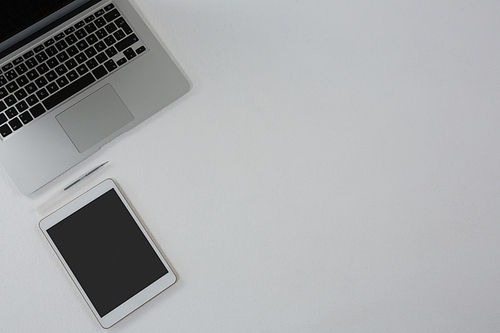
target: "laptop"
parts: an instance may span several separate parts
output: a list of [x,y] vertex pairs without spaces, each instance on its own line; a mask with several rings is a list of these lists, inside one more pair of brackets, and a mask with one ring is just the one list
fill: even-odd
[[190,84],[132,6],[127,0],[8,0],[3,2],[0,14],[0,163],[23,194],[30,194],[95,152],[103,145],[178,99],[189,91]]

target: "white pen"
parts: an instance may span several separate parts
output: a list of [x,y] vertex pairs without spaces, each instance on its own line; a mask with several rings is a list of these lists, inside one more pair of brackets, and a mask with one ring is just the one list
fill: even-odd
[[58,200],[59,199],[63,197],[67,192],[77,184],[91,175],[100,169],[110,161],[107,161],[93,168],[73,181],[58,192],[54,194],[47,199],[37,207],[37,211],[41,213],[49,206],[51,205],[48,204],[53,204],[57,203],[56,196]]

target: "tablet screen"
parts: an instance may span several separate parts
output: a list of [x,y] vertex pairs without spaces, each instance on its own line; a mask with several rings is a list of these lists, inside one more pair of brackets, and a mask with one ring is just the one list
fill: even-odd
[[46,230],[48,234],[101,317],[107,314],[157,280],[168,273],[168,271],[123,203],[113,188],[91,202]]

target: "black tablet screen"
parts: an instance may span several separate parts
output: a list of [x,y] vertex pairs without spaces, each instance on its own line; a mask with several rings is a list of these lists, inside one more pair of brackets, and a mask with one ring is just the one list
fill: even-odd
[[101,317],[105,315],[157,280],[168,272],[137,224],[124,205],[115,190],[111,189],[107,192],[87,205],[47,230],[54,243]]

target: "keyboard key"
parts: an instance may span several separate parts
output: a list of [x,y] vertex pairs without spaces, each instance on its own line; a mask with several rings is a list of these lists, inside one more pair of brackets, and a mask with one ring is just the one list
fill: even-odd
[[44,86],[48,83],[46,79],[43,76],[35,80],[36,86],[37,84],[38,88],[40,88]]
[[108,47],[109,46],[110,46],[114,44],[115,42],[116,44],[116,39],[112,36],[111,35],[109,36],[105,38],[104,37],[104,41]]
[[77,62],[73,59],[69,59],[65,64],[68,69],[72,69],[77,66]]
[[115,9],[105,14],[104,17],[108,23],[109,22],[112,21],[120,16],[120,12],[119,14],[118,10]]
[[85,39],[89,45],[91,45],[97,42],[98,40],[98,39],[95,34],[90,34],[92,35],[87,36]]
[[53,71],[55,70],[53,70],[49,71],[46,75],[45,73],[45,78],[50,82],[56,79],[57,78],[57,74]]
[[32,94],[32,93],[36,92],[37,88],[38,89],[35,84],[35,83],[31,82],[33,83],[29,83],[25,88],[25,90],[26,90],[28,94]]
[[86,55],[82,52],[83,53],[79,53],[76,57],[75,55],[75,60],[80,64],[86,61],[87,59]]
[[0,100],[0,112],[6,109],[7,107],[4,102]]
[[105,68],[101,65],[92,71],[92,72],[96,78],[97,79],[99,79],[107,74],[107,72]]
[[5,76],[9,81],[15,79],[17,76],[17,74],[15,70],[13,69],[10,70],[4,73]]
[[44,63],[40,65],[35,69],[39,72],[38,73],[42,74],[46,73],[49,69],[47,65]]
[[59,66],[55,68],[56,73],[60,76],[64,74],[68,71],[66,67],[63,64],[59,65]]
[[19,119],[24,123],[22,124],[26,124],[33,120],[33,118],[29,112],[28,111],[24,111],[19,117]]
[[2,126],[0,126],[0,135],[5,138],[6,137],[12,133],[12,131],[8,125],[6,124]]
[[28,106],[32,106],[38,102],[39,100],[36,95],[32,94],[34,95],[32,95],[27,98],[26,97],[26,102],[30,105]]
[[89,46],[87,42],[84,40],[80,40],[76,45],[80,51],[81,51],[85,49]]
[[40,88],[41,88],[47,84],[49,82],[44,78],[46,77],[41,77],[37,79],[36,78],[35,82],[39,89]]
[[84,38],[87,34],[85,30],[83,28],[81,29],[80,29],[75,32],[75,36],[79,39],[80,39]]
[[16,83],[21,87],[25,85],[30,81],[27,77],[26,75],[24,75],[20,76],[20,77],[16,79]]
[[95,31],[98,28],[93,24],[95,23],[91,23],[86,26],[85,27],[86,32],[89,34]]
[[98,63],[95,59],[91,59],[87,61],[86,64],[89,69],[92,69],[96,67],[97,65],[98,67]]
[[5,113],[8,117],[10,119],[14,117],[18,114],[17,110],[13,107],[5,111]]
[[52,38],[44,42],[44,46],[47,47],[48,47],[53,44],[54,44],[55,40],[54,42],[54,38],[53,40]]
[[133,34],[118,42],[115,46],[116,48],[119,52],[130,46],[139,40],[137,36],[134,34]]
[[101,42],[96,43],[94,46],[97,51],[100,52],[105,50],[107,46],[106,45],[104,42],[100,41]]
[[7,106],[11,106],[15,104],[17,101],[17,99],[12,95],[7,96],[4,100],[4,101]]
[[84,64],[81,65],[76,68],[76,70],[80,75],[82,75],[89,71],[88,70],[87,65],[86,67]]
[[68,46],[68,44],[64,41],[62,40],[55,44],[56,48],[60,51],[61,51],[67,48]]
[[104,52],[102,52],[95,57],[98,62],[101,63],[102,63],[108,59],[108,58]]
[[18,89],[19,87],[16,82],[13,81],[11,82],[6,85],[6,89],[7,89],[9,93],[12,93]]
[[70,46],[72,47],[69,47],[66,51],[70,57],[72,57],[78,53],[79,52],[77,48],[74,46]]
[[125,57],[122,58],[117,61],[117,65],[120,66],[126,63],[127,61]]
[[102,29],[97,30],[95,34],[99,39],[101,39],[107,36],[108,35],[107,31],[103,28],[100,28]]
[[88,73],[73,82],[65,87],[59,90],[59,91],[42,102],[46,109],[50,109],[62,102],[68,98],[79,92],[91,84],[96,81],[92,75]]
[[43,114],[46,111],[44,107],[41,103],[40,103],[36,105],[29,110],[32,115],[36,118]]
[[108,61],[104,63],[104,65],[109,72],[110,72],[117,68],[117,66],[115,62],[111,59],[109,60]]
[[24,99],[27,95],[26,91],[25,90],[21,88],[22,89],[20,89],[14,93],[15,97],[19,100],[20,100]]
[[0,87],[4,85],[8,82],[6,78],[4,76],[0,75]]
[[121,27],[126,34],[129,35],[133,32],[134,32],[131,27],[126,23],[128,22],[125,22]]
[[55,82],[51,82],[53,83],[49,83],[46,87],[47,91],[51,94],[56,92],[59,88]]
[[80,28],[85,25],[84,21],[81,21],[77,23],[73,26],[77,29]]
[[12,81],[3,88],[0,90],[1,92],[2,97],[8,94],[7,93],[5,90],[5,88],[7,89],[9,93],[13,93],[15,91],[19,88],[18,84],[16,82]]
[[46,54],[50,57],[54,56],[58,52],[56,47],[55,46],[51,46],[47,48],[45,52],[46,52]]
[[46,62],[47,64],[51,69],[57,66],[58,64],[59,66],[59,61],[54,57],[50,59]]
[[116,40],[120,40],[124,38],[126,36],[124,32],[122,32],[124,31],[120,29],[116,31],[113,35],[116,39]]
[[8,120],[6,116],[4,115],[6,114],[0,113],[0,125],[3,124]]
[[143,46],[140,47],[136,49],[136,53],[139,54],[145,51],[147,49]]
[[26,59],[27,59],[33,56],[34,54],[34,52],[32,51],[28,51],[27,53],[23,54],[23,58]]
[[38,46],[34,48],[34,52],[37,53],[41,51],[45,48],[43,44],[42,44],[38,45]]
[[117,53],[116,49],[112,46],[105,51],[107,56],[111,58],[112,57],[117,54]]
[[9,121],[9,123],[10,127],[15,131],[22,127],[23,126],[21,122],[18,118],[16,118]]
[[95,17],[98,17],[104,14],[105,13],[104,9],[102,9],[98,10],[98,11],[94,13]]
[[43,51],[39,53],[34,57],[37,59],[39,63],[41,63],[46,60],[48,59],[48,57],[44,51]]
[[16,72],[20,75],[26,72],[28,69],[25,64],[21,64],[15,67]]
[[56,57],[61,63],[69,59],[69,58],[68,54],[64,51],[56,55]]
[[70,35],[65,38],[66,43],[69,45],[71,45],[78,41],[78,38],[73,34]]
[[101,17],[94,21],[94,24],[99,28],[103,26],[107,23],[104,18]]
[[34,67],[39,64],[38,63],[37,61],[34,57],[32,58],[31,58],[27,60],[26,59],[26,64],[29,69],[35,68]]
[[[54,37],[55,41],[58,41],[62,39],[63,37],[64,39],[65,34],[61,32],[61,33],[58,34]],[[57,43],[56,44],[57,46]]]
[[129,25],[127,23],[124,19],[123,17],[119,17],[114,23],[126,33],[127,35],[133,32]]
[[19,113],[24,111],[28,109],[28,106],[26,102],[24,101],[22,101],[18,103],[17,102],[16,107]]
[[112,33],[117,30],[117,28],[115,24],[113,23],[109,23],[109,24],[105,26],[105,28],[108,33]]
[[88,58],[92,58],[93,56],[97,54],[97,52],[94,47],[89,47],[89,48],[84,51],[84,52]]
[[36,93],[36,94],[39,99],[43,99],[47,97],[49,95],[46,89],[44,88],[43,88],[37,92]]
[[70,81],[74,81],[78,76],[77,72],[74,70],[71,71],[66,75],[69,80]]
[[38,46],[34,48],[34,52],[37,53],[41,51],[45,48],[43,44],[42,44],[38,45]]
[[4,71],[8,71],[8,70],[13,68],[13,65],[10,63],[7,64],[2,67],[3,72]]
[[73,27],[71,27],[67,29],[64,31],[65,34],[68,35],[75,31],[75,28]]
[[23,58],[21,57],[18,58],[13,61],[14,66],[15,65],[16,65],[20,64],[23,60]]
[[66,77],[62,76],[63,77],[59,77],[56,81],[59,86],[59,87],[63,87],[69,83],[69,81]]
[[129,60],[135,57],[136,55],[134,51],[135,50],[131,50],[133,49],[129,47],[129,48],[124,51],[123,52],[123,53],[128,60]]
[[95,16],[93,15],[91,15],[87,17],[83,20],[87,23],[88,23],[94,20],[95,18]]
[[9,121],[9,123],[10,127],[15,131],[22,127],[23,126],[21,122],[18,118],[16,118]]
[[6,89],[2,87],[1,89],[0,87],[0,99],[6,96],[7,96],[8,93],[7,93]]
[[110,4],[104,7],[104,10],[108,11],[114,8],[115,7],[114,4],[110,3]]

